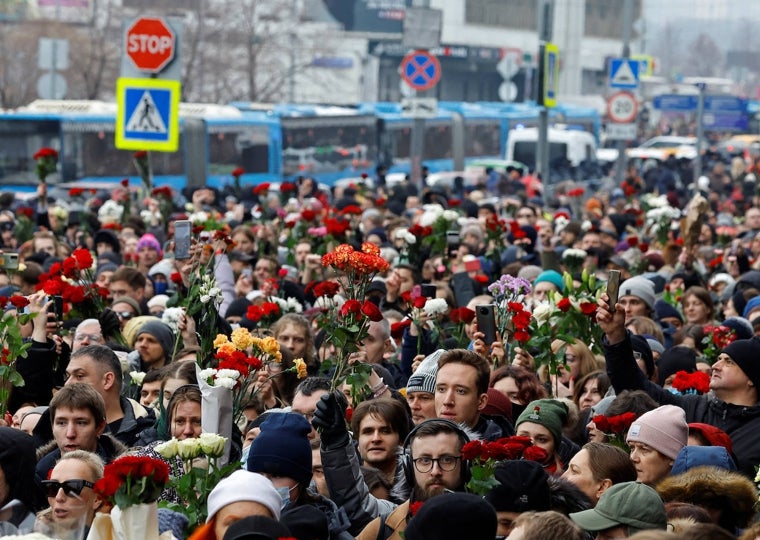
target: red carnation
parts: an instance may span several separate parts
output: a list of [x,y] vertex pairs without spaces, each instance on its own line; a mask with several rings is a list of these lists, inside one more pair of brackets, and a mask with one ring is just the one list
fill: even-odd
[[183,282],[182,276],[180,272],[173,272],[170,276],[170,281],[176,284],[182,284]]
[[253,193],[257,195],[267,194],[271,184],[266,182],[261,184],[260,184],[253,188]]
[[236,167],[231,173],[232,176],[236,178],[238,178],[244,174],[245,172],[245,170],[241,167]]
[[129,179],[125,178],[120,181],[120,182],[123,187],[128,187],[129,185]]
[[377,306],[372,302],[368,300],[365,300],[362,306],[361,311],[364,315],[368,317],[371,321],[375,322],[379,322],[383,320],[383,316],[381,312]]
[[82,188],[71,188],[68,193],[70,197],[74,197],[79,196],[83,194],[85,190]]
[[15,307],[19,309],[23,308],[29,305],[29,301],[27,297],[18,295],[10,296],[10,303]]
[[570,302],[569,298],[565,297],[563,297],[557,304],[557,308],[563,312],[568,312],[572,306],[571,302]]
[[343,317],[346,317],[352,314],[357,314],[361,312],[362,305],[360,301],[354,299],[350,299],[345,302],[341,308],[340,312]]

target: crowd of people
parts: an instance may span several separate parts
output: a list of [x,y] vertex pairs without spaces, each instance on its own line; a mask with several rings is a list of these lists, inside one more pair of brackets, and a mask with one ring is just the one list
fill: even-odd
[[[163,457],[157,446],[170,439],[200,438],[208,415],[195,364],[206,354],[203,335],[228,335],[240,327],[278,340],[283,364],[264,366],[239,422],[230,427],[229,461],[240,467],[209,490],[205,523],[191,524],[183,513],[160,508],[160,529],[178,538],[225,540],[249,538],[347,539],[740,538],[760,538],[755,515],[757,469],[760,459],[760,259],[760,196],[754,186],[760,166],[740,160],[685,185],[666,164],[628,169],[624,184],[592,194],[574,186],[560,186],[545,201],[539,177],[514,169],[503,175],[490,169],[479,185],[418,188],[407,182],[389,187],[383,174],[327,193],[308,177],[289,183],[176,193],[164,188],[137,194],[127,187],[51,200],[43,184],[31,206],[0,197],[0,242],[3,254],[18,253],[19,267],[0,270],[0,298],[26,343],[25,355],[10,360],[25,384],[11,386],[0,436],[0,534],[43,531],[54,537],[84,538],[97,514],[108,510],[93,489],[108,463],[125,454],[164,459],[174,476],[183,475],[183,460]],[[371,321],[350,360],[373,367],[365,387],[332,391],[333,325],[319,325],[327,305],[317,286],[334,283],[333,303],[345,299],[345,277],[322,264],[322,255],[340,244],[374,244],[391,268],[371,281],[365,294],[383,316]],[[569,310],[579,283],[599,282],[587,320],[599,339],[558,336],[549,347],[559,363],[546,363],[547,351],[509,331],[488,337],[475,312],[478,306],[499,304],[490,286],[505,274],[529,285],[515,300],[529,312]],[[94,310],[92,298],[62,298],[46,284],[69,258],[92,257],[93,267],[68,279],[102,291],[105,307]],[[200,310],[176,313],[177,298],[186,297],[200,262],[219,293]],[[532,459],[491,459],[485,469],[474,453],[476,440],[506,448],[524,440]],[[195,225],[191,259],[174,258],[174,223],[185,218]],[[604,284],[613,270],[622,273],[618,302],[611,303]],[[181,494],[167,487],[158,500],[183,505]],[[34,229],[24,238],[17,218],[30,214]],[[301,358],[309,375],[300,381],[292,367]],[[436,298],[445,307],[426,314],[424,306]],[[680,384],[697,373],[702,384]]]

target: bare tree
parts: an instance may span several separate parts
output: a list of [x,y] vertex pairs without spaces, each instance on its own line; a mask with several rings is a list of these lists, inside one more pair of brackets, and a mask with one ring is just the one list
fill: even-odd
[[684,71],[690,75],[704,77],[711,77],[723,74],[724,58],[723,54],[717,45],[709,35],[702,33],[689,46],[689,55],[685,66]]

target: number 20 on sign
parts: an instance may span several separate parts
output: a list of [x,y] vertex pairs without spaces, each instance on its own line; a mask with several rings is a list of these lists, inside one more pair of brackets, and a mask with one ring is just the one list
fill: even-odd
[[614,94],[608,99],[607,110],[610,120],[615,123],[628,123],[635,120],[638,110],[638,104],[635,97],[629,92],[619,92]]

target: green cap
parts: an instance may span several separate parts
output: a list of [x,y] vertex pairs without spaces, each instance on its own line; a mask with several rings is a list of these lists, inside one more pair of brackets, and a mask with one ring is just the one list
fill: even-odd
[[585,530],[593,532],[606,530],[621,525],[627,525],[630,534],[640,531],[654,529],[665,530],[667,526],[667,519],[664,503],[654,489],[639,482],[624,482],[612,486],[601,496],[595,508],[579,512],[568,514],[572,520]]
[[530,422],[541,425],[548,429],[554,438],[557,449],[561,441],[564,424],[567,422],[568,412],[567,406],[563,403],[559,401],[550,399],[541,399],[530,402],[519,417],[516,423],[516,428],[521,424],[525,422]]

